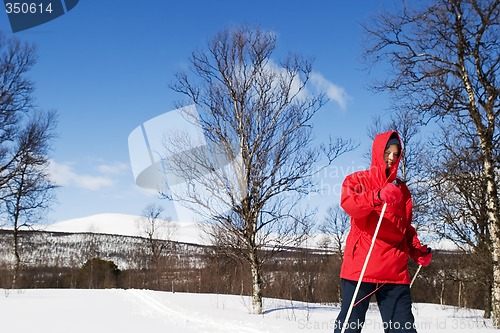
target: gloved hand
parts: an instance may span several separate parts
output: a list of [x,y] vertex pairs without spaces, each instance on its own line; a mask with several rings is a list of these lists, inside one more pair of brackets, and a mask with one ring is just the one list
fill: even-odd
[[401,202],[403,196],[401,191],[399,187],[392,183],[388,183],[382,188],[378,191],[378,196],[381,201],[390,204],[397,204]]
[[420,250],[421,251],[421,255],[416,259],[417,264],[424,266],[428,266],[432,259],[432,250],[431,248],[424,245]]

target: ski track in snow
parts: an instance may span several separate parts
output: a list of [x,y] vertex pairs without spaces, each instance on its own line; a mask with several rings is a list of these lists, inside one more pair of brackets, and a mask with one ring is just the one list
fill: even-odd
[[249,327],[242,324],[232,323],[228,323],[228,319],[219,319],[205,315],[201,315],[198,313],[190,313],[184,309],[178,311],[166,305],[164,300],[161,302],[149,295],[147,290],[130,289],[125,291],[129,294],[133,296],[144,304],[150,309],[154,310],[160,314],[168,317],[168,321],[173,322],[182,326],[188,327],[193,329],[197,332],[216,332],[261,333],[270,332],[261,330],[263,329]]
[[[5,296],[0,298],[0,312],[5,320],[1,323],[2,332],[25,333],[67,333],[110,332],[135,333],[139,332],[194,333],[323,333],[332,332],[334,328],[334,321],[339,310],[338,306],[330,305],[312,304],[282,300],[266,299],[267,311],[261,316],[250,314],[249,298],[233,295],[177,293],[140,289],[109,289],[105,290],[87,289],[64,290],[60,289],[29,289],[25,290],[5,290]],[[473,332],[500,333],[499,329],[493,329],[491,319],[484,319],[482,310],[454,307],[436,304],[416,303],[413,307],[418,333],[469,333]],[[376,303],[372,303],[367,313],[367,319],[363,328],[363,333],[382,333],[384,327]]]

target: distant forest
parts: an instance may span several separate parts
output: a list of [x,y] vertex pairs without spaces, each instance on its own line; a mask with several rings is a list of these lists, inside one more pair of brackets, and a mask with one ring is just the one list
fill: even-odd
[[[90,233],[64,233],[33,231],[21,232],[21,268],[13,287],[14,266],[12,231],[0,229],[0,287],[5,288],[136,288],[180,292],[252,295],[251,277],[245,263],[227,255],[216,247],[126,236]],[[305,301],[315,303],[339,303],[341,296],[339,276],[341,258],[339,254],[327,249],[288,248],[263,266],[263,297]],[[484,282],[475,265],[470,264],[472,255],[459,252],[435,251],[433,260],[429,266],[421,269],[412,288],[413,302],[425,302],[480,309],[484,309],[489,293],[484,287]],[[417,266],[410,260],[410,273],[415,274]]]

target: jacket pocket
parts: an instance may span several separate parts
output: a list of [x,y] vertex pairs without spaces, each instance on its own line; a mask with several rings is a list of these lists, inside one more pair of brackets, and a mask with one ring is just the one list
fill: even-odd
[[[359,243],[361,235],[358,235],[352,239],[349,247],[352,247],[351,253],[350,253],[353,258],[354,256],[354,255],[359,245]],[[346,246],[347,248],[347,243]]]

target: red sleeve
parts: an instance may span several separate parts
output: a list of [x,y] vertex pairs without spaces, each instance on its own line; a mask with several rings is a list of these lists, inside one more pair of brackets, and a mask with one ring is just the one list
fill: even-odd
[[416,231],[414,227],[410,225],[406,232],[406,238],[408,243],[409,249],[409,255],[416,263],[421,265],[426,266],[430,263],[432,257],[432,253],[428,249],[427,245],[422,245],[419,239],[418,239]]
[[341,206],[346,212],[348,214],[354,218],[363,218],[370,214],[377,205],[381,204],[381,202],[375,198],[376,193],[372,190],[367,188],[366,184],[362,182],[359,176],[359,173],[355,173],[346,177],[342,185],[341,201],[340,202]]
[[[404,183],[400,183],[400,187],[403,194],[403,198],[406,198],[406,205],[405,207],[406,211],[406,215],[408,226],[405,234],[409,250],[409,256],[417,262],[417,258],[421,255],[421,251],[420,251],[423,247],[417,235],[416,229],[411,225],[413,218],[413,214],[412,201],[410,192],[408,188]],[[426,247],[423,250],[424,253],[426,251]]]

